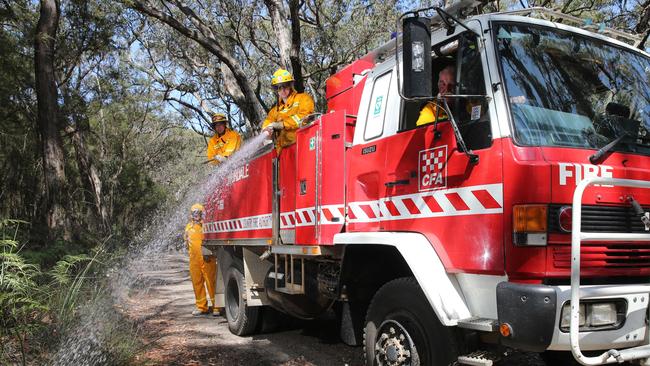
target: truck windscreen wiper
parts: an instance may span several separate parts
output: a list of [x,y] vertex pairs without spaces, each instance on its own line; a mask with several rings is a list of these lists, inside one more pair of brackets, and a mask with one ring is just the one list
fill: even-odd
[[628,132],[623,132],[622,134],[611,141],[602,147],[597,151],[589,157],[589,161],[593,164],[597,164],[604,156],[606,154],[617,145],[626,137],[628,136]]

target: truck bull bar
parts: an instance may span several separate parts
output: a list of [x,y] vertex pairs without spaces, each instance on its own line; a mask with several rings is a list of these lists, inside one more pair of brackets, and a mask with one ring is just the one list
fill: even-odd
[[[583,365],[598,365],[614,363],[621,363],[625,361],[650,358],[650,344],[645,344],[635,347],[621,350],[611,349],[596,357],[588,357],[582,354],[579,343],[579,305],[580,298],[650,293],[650,285],[626,286],[622,288],[608,287],[600,287],[580,289],[580,269],[581,241],[639,242],[644,241],[650,242],[650,234],[622,233],[605,233],[581,232],[581,222],[582,200],[584,192],[588,186],[598,184],[637,188],[650,188],[650,181],[596,177],[591,177],[583,180],[577,185],[573,197],[572,209],[571,266],[571,296],[570,341],[572,353],[577,362]],[[648,330],[646,329],[645,342],[648,342]]]

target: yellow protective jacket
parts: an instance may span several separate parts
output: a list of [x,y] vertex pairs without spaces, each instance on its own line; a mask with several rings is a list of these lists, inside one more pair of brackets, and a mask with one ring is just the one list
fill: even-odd
[[314,102],[312,97],[306,93],[298,93],[294,89],[287,99],[285,104],[280,100],[277,104],[272,107],[263,123],[262,128],[266,128],[269,124],[278,121],[282,122],[284,127],[276,136],[276,148],[279,154],[281,149],[295,143],[296,137],[296,130],[300,127],[301,119],[314,112]]
[[188,247],[190,257],[190,261],[195,260],[203,259],[202,254],[201,248],[204,237],[201,223],[197,223],[190,221],[185,228],[185,237]]
[[219,136],[215,133],[208,142],[207,151],[207,159],[213,164],[219,164],[219,161],[214,159],[216,155],[220,155],[224,157],[227,157],[234,153],[241,146],[241,136],[235,131],[227,128],[223,135]]
[[[447,121],[449,118],[443,108],[434,103],[435,102],[430,102],[425,105],[420,112],[419,118],[416,123],[416,126],[419,126],[434,122],[436,121],[436,116],[438,122],[443,121]],[[438,112],[438,107],[440,109]]]
[[[197,308],[200,312],[205,313],[209,312],[208,298],[213,306],[216,306],[215,298],[216,278],[216,271],[217,269],[215,257],[211,256],[206,259],[202,252],[202,244],[204,237],[201,222],[190,221],[185,228],[185,239],[188,246],[189,256],[189,270],[195,296],[195,300]],[[208,296],[206,298],[206,287]]]

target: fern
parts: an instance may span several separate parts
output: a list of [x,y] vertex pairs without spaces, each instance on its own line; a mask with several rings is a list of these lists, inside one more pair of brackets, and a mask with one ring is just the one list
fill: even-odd
[[0,220],[0,230],[2,237],[0,241],[0,336],[2,347],[0,354],[0,364],[7,353],[11,354],[11,348],[17,341],[23,365],[25,361],[25,339],[40,327],[37,315],[47,311],[47,307],[39,297],[40,290],[36,279],[42,274],[38,265],[27,263],[19,254],[20,247],[16,239],[21,220]]
[[92,260],[88,255],[84,254],[79,255],[67,255],[56,263],[54,267],[50,270],[49,274],[53,279],[55,284],[59,286],[67,286],[73,278],[75,269],[82,263]]

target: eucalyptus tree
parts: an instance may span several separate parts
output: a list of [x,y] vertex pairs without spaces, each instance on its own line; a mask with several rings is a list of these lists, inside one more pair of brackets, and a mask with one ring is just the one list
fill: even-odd
[[234,112],[237,127],[246,134],[259,131],[260,124],[270,106],[275,103],[275,96],[270,88],[270,76],[279,66],[291,70],[296,78],[296,87],[314,94],[320,109],[325,108],[324,81],[338,67],[346,64],[387,40],[394,29],[395,19],[400,10],[395,1],[371,3],[364,1],[349,1],[241,0],[207,1],[187,3],[179,0],[122,0],[127,5],[149,18],[144,26],[137,29],[143,47],[150,51],[146,58],[138,60],[139,68],[148,71],[159,83],[167,99],[180,109],[189,109],[198,121],[205,121],[210,112],[216,109]]
[[36,27],[34,60],[35,72],[35,87],[38,104],[38,128],[40,133],[45,186],[45,201],[46,221],[51,239],[59,235],[62,230],[65,239],[71,239],[70,223],[66,211],[66,201],[65,192],[66,180],[63,143],[58,122],[59,109],[58,102],[59,95],[56,83],[55,68],[55,42],[59,25],[60,9],[60,0],[40,0],[40,16]]

